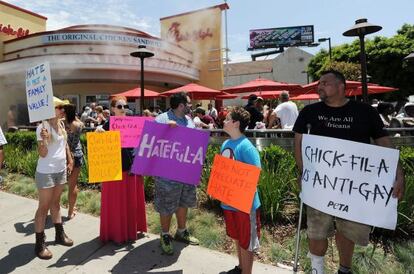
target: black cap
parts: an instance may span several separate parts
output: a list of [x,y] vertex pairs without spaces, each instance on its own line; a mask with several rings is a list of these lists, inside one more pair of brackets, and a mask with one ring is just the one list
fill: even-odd
[[257,100],[257,95],[253,94],[249,95],[248,99],[249,101],[253,101]]

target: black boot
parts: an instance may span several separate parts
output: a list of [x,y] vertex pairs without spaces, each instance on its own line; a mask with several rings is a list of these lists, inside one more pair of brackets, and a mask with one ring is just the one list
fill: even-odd
[[63,227],[62,223],[54,223],[56,235],[55,238],[55,244],[60,244],[66,246],[72,246],[73,244],[73,240],[69,239],[65,233]]
[[45,236],[44,230],[43,232],[36,233],[36,234],[35,253],[38,258],[46,260],[51,259],[53,255],[52,254],[46,246],[45,241],[46,237]]

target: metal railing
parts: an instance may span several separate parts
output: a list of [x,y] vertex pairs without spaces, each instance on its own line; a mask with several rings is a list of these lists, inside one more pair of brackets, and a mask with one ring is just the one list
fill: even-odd
[[[294,132],[290,130],[278,129],[250,129],[246,130],[245,134],[259,150],[260,150],[271,145],[277,145],[292,151],[294,146]],[[414,128],[388,128],[384,129],[389,133],[390,138],[394,146],[414,146]],[[221,145],[228,137],[228,136],[223,129],[203,129],[206,131],[210,132],[210,139],[209,143],[212,144]],[[19,126],[17,130],[28,131],[34,131],[37,126]],[[96,128],[85,127],[82,131],[87,132],[94,131]]]

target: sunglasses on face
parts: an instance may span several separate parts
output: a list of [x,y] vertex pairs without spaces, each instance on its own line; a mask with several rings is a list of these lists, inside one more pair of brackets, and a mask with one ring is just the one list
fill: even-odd
[[62,110],[63,108],[63,106],[59,105],[61,106],[56,106],[55,109],[57,109]]
[[122,109],[126,109],[128,107],[125,105],[116,105],[116,108],[120,110]]

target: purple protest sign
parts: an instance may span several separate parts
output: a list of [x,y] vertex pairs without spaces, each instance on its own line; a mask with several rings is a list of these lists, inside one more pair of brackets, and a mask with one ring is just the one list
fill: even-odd
[[135,159],[131,171],[136,174],[142,175],[157,176],[180,182],[187,184],[198,185],[200,181],[201,172],[205,157],[209,139],[209,133],[204,131],[178,126],[172,129],[169,125],[146,121],[144,126],[139,145],[136,150]]
[[110,131],[120,131],[121,137],[121,148],[136,148],[138,145],[142,131],[145,121],[152,121],[155,119],[152,117],[145,117],[123,116],[110,116]]

